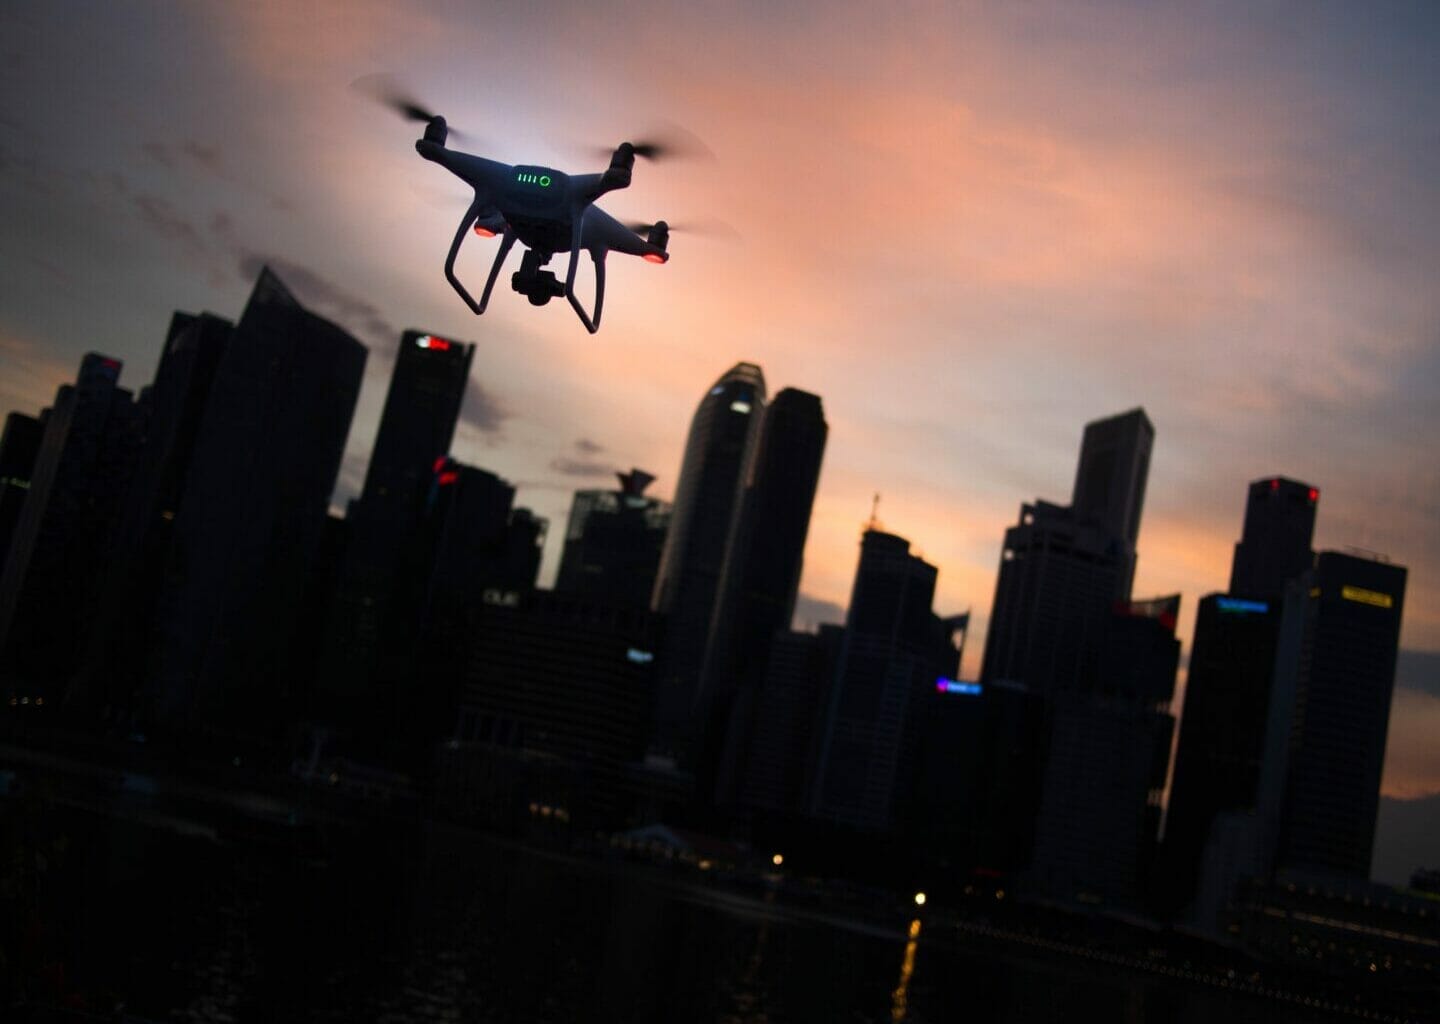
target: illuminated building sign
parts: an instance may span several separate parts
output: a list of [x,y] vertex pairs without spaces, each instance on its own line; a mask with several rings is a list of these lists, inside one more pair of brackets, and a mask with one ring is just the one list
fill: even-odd
[[1391,595],[1345,584],[1341,590],[1342,597],[1348,600],[1387,609],[1393,607],[1394,601]]
[[488,588],[483,591],[482,596],[483,602],[488,605],[503,607],[518,607],[520,603],[520,594],[515,591],[506,591],[494,588]]
[[441,351],[448,350],[451,346],[451,342],[431,335],[422,335],[416,339],[416,344],[419,348]]
[[957,681],[942,677],[937,680],[936,686],[937,692],[954,694],[979,695],[984,691],[982,685],[978,683]]
[[1235,614],[1258,613],[1265,613],[1269,611],[1269,606],[1267,602],[1226,597],[1217,598],[1217,607],[1222,612]]
[[651,652],[633,648],[627,650],[627,658],[630,662],[638,664],[647,664],[653,662],[655,655]]

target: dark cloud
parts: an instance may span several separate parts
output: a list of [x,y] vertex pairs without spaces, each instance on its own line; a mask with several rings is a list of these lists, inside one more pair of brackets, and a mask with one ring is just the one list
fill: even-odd
[[143,224],[162,237],[180,243],[191,256],[205,253],[208,249],[205,239],[195,224],[182,214],[166,199],[148,194],[134,196],[133,202]]
[[[268,265],[307,307],[357,334],[363,335],[383,347],[390,347],[401,332],[369,301],[337,285],[310,268],[285,258],[241,250],[238,261],[238,268],[244,280],[251,281],[257,278],[262,268]],[[471,398],[467,394],[467,406]]]
[[462,423],[468,425],[480,433],[494,436],[499,434],[505,421],[510,417],[510,413],[499,399],[486,390],[473,377],[468,380],[460,418]]
[[792,627],[804,631],[814,631],[822,624],[843,624],[845,617],[845,610],[840,604],[800,593],[797,600]]
[[594,477],[609,476],[615,472],[614,467],[607,463],[581,460],[562,455],[552,459],[549,465],[549,469],[567,476],[586,477]]
[[1399,686],[1440,697],[1440,651],[1432,651],[1401,649],[1398,653],[1395,682]]
[[605,450],[603,446],[587,438],[580,438],[575,443],[575,448],[582,453],[591,455],[600,453]]
[[224,166],[218,149],[188,139],[182,146],[182,152],[194,163],[203,169],[218,176],[224,176]]

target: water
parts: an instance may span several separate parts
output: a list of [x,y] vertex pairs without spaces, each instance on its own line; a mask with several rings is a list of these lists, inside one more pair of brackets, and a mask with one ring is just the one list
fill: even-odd
[[5,995],[59,1000],[101,1011],[123,1002],[127,1014],[154,1021],[588,1022],[1014,1022],[1089,1019],[1139,1022],[1292,1019],[1275,1003],[1062,957],[1049,960],[983,946],[942,925],[901,913],[861,916],[788,905],[773,893],[717,889],[699,875],[543,853],[446,826],[344,826],[317,834],[279,828],[241,835],[182,816],[115,815],[83,808],[10,803],[5,814],[6,888]]

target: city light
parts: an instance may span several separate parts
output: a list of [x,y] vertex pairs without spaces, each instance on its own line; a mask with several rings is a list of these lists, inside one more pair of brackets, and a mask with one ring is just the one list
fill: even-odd
[[1359,587],[1348,585],[1343,585],[1341,591],[1342,597],[1348,600],[1387,609],[1393,607],[1394,601],[1391,595]]
[[925,905],[928,896],[922,891],[915,893],[913,898],[916,905],[921,906]]
[[983,691],[983,685],[978,683],[957,681],[942,677],[936,681],[936,692],[969,695],[980,695]]
[[775,853],[771,859],[773,865],[778,867],[783,865],[784,859],[783,855],[779,853]]
[[1269,606],[1267,602],[1227,597],[1219,597],[1216,602],[1218,609],[1222,612],[1239,614],[1252,613],[1264,613],[1269,611]]

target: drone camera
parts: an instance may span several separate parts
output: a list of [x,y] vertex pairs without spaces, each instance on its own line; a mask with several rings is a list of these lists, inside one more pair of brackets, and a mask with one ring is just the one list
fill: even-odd
[[520,270],[512,274],[511,281],[513,290],[526,296],[533,306],[543,306],[553,298],[563,296],[566,290],[553,272],[540,270],[528,274]]

